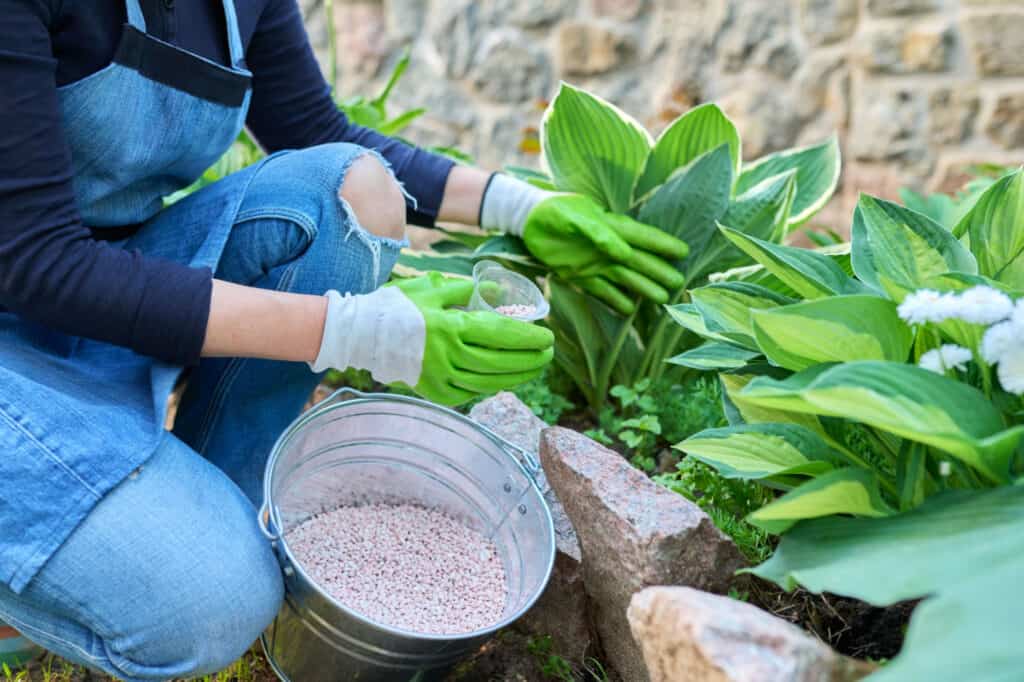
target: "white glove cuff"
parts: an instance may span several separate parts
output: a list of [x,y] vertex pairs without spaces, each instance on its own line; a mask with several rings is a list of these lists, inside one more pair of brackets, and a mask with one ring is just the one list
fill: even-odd
[[552,194],[528,183],[504,174],[496,173],[490,180],[482,201],[480,225],[484,230],[496,230],[517,236],[522,236],[529,213],[537,204]]
[[328,306],[321,348],[315,362],[309,366],[318,373],[331,369],[343,370],[350,368],[369,370],[375,379],[385,385],[400,381],[414,387],[420,380],[426,337],[425,320],[416,305],[396,287],[383,287],[371,293],[363,295],[342,295],[336,291],[327,291]]

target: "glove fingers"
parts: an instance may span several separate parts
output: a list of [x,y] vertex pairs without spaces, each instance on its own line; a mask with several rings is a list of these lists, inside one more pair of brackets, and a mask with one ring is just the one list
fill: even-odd
[[592,277],[578,280],[579,286],[587,292],[607,304],[617,312],[623,315],[630,315],[636,308],[635,303],[622,292],[608,281],[599,277]]
[[551,331],[541,326],[513,319],[489,312],[464,313],[462,326],[458,336],[464,344],[500,350],[543,351],[552,347],[554,340]]
[[491,394],[514,387],[531,380],[541,375],[542,368],[528,371],[504,374],[479,374],[462,370],[454,370],[450,383],[459,388],[483,394]]
[[632,219],[627,216],[616,215],[611,218],[616,230],[621,237],[632,246],[676,260],[684,258],[689,254],[689,247],[685,242],[655,227],[644,224]]
[[636,272],[641,273],[670,291],[676,291],[685,284],[685,276],[669,263],[662,259],[645,251],[635,250],[632,257],[623,262],[623,265]]
[[605,276],[609,280],[655,303],[667,303],[669,299],[669,294],[662,286],[640,273],[623,266],[613,266],[606,271]]
[[439,300],[441,305],[445,307],[454,306],[463,306],[469,303],[474,288],[474,284],[473,280],[454,277],[446,277],[438,290]]
[[553,356],[553,349],[549,348],[544,350],[504,351],[495,350],[469,345],[461,344],[453,350],[451,357],[454,363],[459,369],[481,374],[504,374],[531,371],[545,367],[551,360]]
[[584,218],[575,221],[577,229],[600,251],[614,260],[626,260],[631,254],[633,249],[617,231],[596,220]]

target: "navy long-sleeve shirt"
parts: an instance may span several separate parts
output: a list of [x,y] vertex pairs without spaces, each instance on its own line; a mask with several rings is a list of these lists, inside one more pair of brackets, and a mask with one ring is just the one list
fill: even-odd
[[[72,335],[107,341],[176,364],[196,363],[204,340],[212,290],[212,273],[118,249],[98,240],[81,220],[73,196],[70,153],[64,137],[56,89],[106,67],[114,56],[126,18],[124,0],[0,0],[0,308]],[[417,204],[407,212],[411,223],[430,226],[436,217],[452,162],[352,124],[337,110],[311,49],[296,0],[235,0],[247,66],[253,73],[253,93],[246,125],[267,151],[311,146],[327,142],[346,141],[381,150]],[[220,0],[141,0],[148,31],[156,37],[223,64],[228,64],[225,21]]]

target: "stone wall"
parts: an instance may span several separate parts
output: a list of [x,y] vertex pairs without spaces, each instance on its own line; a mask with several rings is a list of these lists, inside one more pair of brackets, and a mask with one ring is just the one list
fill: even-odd
[[[413,63],[395,95],[395,106],[426,106],[430,111],[407,135],[418,143],[456,145],[474,154],[482,166],[496,168],[509,163],[536,165],[536,129],[545,103],[562,79],[596,92],[624,108],[656,132],[683,111],[702,101],[717,100],[738,124],[748,159],[787,146],[812,142],[839,130],[844,150],[843,188],[821,221],[846,227],[858,190],[892,197],[900,186],[946,191],[959,185],[965,165],[982,161],[1018,164],[1024,161],[1024,0],[486,0],[479,2],[440,0],[335,0],[340,93],[374,92],[405,45],[412,46]],[[307,0],[311,35],[322,54],[325,41],[322,8]]]

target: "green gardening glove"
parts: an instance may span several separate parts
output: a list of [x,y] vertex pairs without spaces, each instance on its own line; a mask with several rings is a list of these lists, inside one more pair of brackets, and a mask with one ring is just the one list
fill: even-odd
[[553,358],[553,333],[545,328],[490,312],[468,312],[454,308],[468,304],[475,285],[470,280],[446,278],[436,271],[428,275],[397,281],[366,295],[342,296],[336,292],[328,292],[328,310],[320,352],[312,368],[317,372],[332,368],[343,370],[349,367],[369,370],[380,383],[401,385],[432,401],[447,405],[461,404],[481,395],[489,395],[518,385],[537,377]]
[[583,195],[555,194],[541,201],[528,213],[522,237],[529,251],[561,278],[573,282],[620,313],[628,315],[635,310],[637,296],[659,303],[668,303],[671,294],[684,285],[685,277],[669,260],[678,261],[688,255],[688,246],[676,238],[656,228],[638,222],[626,216],[609,212]]
[[479,311],[469,312],[452,308],[468,304],[474,288],[472,280],[447,278],[433,271],[426,276],[398,281],[392,285],[403,292],[415,305],[423,316],[426,331],[421,374],[418,381],[412,387],[415,392],[431,400],[450,405],[461,404],[481,395],[490,395],[526,382],[540,375],[553,358],[554,335],[546,328],[493,313]]
[[609,212],[590,198],[580,195],[547,192],[504,174],[495,174],[487,186],[481,207],[481,226],[520,236],[531,254],[561,278],[574,283],[625,316],[635,311],[638,297],[664,304],[685,282],[685,278],[673,262],[687,257],[689,249],[684,242],[654,227],[640,223],[626,216]]

